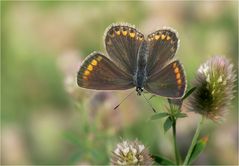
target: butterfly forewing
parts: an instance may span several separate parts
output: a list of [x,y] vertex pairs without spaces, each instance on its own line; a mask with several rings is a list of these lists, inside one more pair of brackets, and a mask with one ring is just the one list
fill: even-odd
[[180,98],[184,95],[186,87],[186,81],[184,71],[182,66],[178,60],[176,60],[168,65],[164,68],[158,72],[148,77],[145,87],[146,90],[151,93],[162,96],[170,98]]
[[166,66],[169,62],[174,56],[178,47],[178,38],[176,34],[177,33],[170,29],[161,29],[163,30],[159,30],[148,35],[147,40],[148,40],[149,48],[149,55],[147,61],[147,71],[148,75],[151,75],[157,72]]
[[144,39],[144,35],[137,30],[132,26],[127,24],[116,24],[111,26],[106,30],[105,35],[105,45],[107,52],[109,56],[116,65],[121,68],[128,73],[134,75],[136,70],[137,64],[137,55],[139,48],[141,44]]
[[128,74],[119,68],[110,60],[102,54],[100,53],[95,52],[91,54],[90,54],[83,62],[78,73],[77,78],[77,82],[79,86],[85,88],[89,89],[104,90],[121,90],[128,89],[134,87],[132,76]]

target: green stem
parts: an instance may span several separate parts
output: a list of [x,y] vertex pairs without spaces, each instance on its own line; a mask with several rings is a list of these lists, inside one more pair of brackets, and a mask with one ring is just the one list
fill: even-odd
[[202,125],[204,121],[204,117],[202,115],[201,119],[198,124],[197,127],[196,131],[193,138],[192,142],[188,151],[187,155],[183,164],[184,166],[187,165],[188,165],[188,163],[193,151],[193,149],[198,139],[200,132],[200,131],[202,127]]
[[181,158],[177,147],[176,136],[176,120],[173,120],[172,128],[173,130],[173,134],[174,146],[175,156],[176,164],[179,165],[180,164],[180,160]]

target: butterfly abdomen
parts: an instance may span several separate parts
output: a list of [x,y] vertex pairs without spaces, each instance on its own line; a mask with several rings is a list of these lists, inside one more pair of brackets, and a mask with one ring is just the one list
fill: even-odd
[[146,68],[147,60],[147,56],[149,52],[148,46],[146,41],[143,41],[139,49],[137,59],[137,68],[135,78],[136,88],[143,88],[144,82],[145,84],[146,76]]

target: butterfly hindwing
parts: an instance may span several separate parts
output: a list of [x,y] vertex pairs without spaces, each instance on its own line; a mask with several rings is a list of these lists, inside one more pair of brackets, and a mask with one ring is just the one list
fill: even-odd
[[178,47],[178,40],[177,33],[172,30],[168,28],[169,29],[165,29],[159,30],[148,35],[148,38],[147,38],[149,46],[149,54],[147,62],[147,71],[148,75],[151,75],[157,72],[167,65],[168,63],[174,56]]
[[109,56],[116,65],[121,68],[128,73],[134,75],[136,70],[137,64],[137,55],[139,48],[141,44],[144,39],[144,35],[137,30],[132,26],[128,24],[114,24],[107,28],[107,29],[105,33],[105,41],[104,39],[106,49]]
[[134,86],[133,83],[132,76],[128,74],[119,68],[110,60],[102,54],[97,52],[93,52],[93,53],[86,57],[81,66],[77,76],[77,82],[79,86],[85,88],[89,89],[104,90],[122,90],[131,88]]
[[184,95],[186,87],[186,81],[185,77],[184,70],[181,64],[178,60],[176,60],[168,65],[159,72],[152,75],[148,77],[145,87],[146,90],[151,93],[169,98],[180,98]]

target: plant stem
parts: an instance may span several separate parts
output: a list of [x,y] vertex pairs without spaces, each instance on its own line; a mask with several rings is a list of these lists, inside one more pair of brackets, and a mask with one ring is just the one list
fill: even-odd
[[200,121],[199,122],[197,126],[197,128],[192,141],[189,149],[187,155],[183,164],[184,166],[187,165],[188,165],[189,160],[191,156],[195,145],[198,139],[202,125],[204,121],[204,117],[202,116]]
[[174,147],[175,155],[176,164],[179,165],[180,164],[180,160],[181,160],[179,152],[177,147],[176,136],[176,121],[174,118],[172,126],[173,132]]

